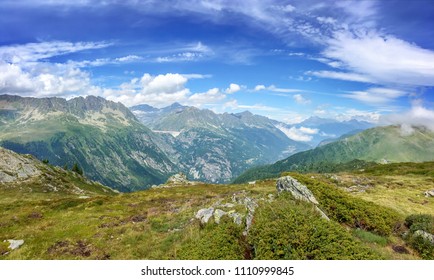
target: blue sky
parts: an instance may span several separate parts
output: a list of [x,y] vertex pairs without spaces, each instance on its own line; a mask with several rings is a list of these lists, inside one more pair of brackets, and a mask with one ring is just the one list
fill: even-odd
[[32,0],[11,1],[3,0],[0,9],[0,94],[43,97],[57,96],[68,98],[87,95],[98,95],[129,106],[145,103],[158,107],[167,106],[174,102],[211,109],[217,112],[238,112],[246,110],[290,123],[296,123],[312,115],[343,120],[354,118],[371,121],[390,121],[415,119],[415,123],[433,121],[434,59],[434,4],[432,0],[329,1],[307,0],[208,1],[204,0],[172,1],[108,0],[98,1]]

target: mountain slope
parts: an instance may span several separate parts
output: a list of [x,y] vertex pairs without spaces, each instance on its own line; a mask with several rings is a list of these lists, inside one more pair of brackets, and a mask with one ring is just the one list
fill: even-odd
[[20,153],[34,154],[39,159],[48,159],[52,164],[71,167],[74,163],[78,163],[84,171],[87,177],[122,191],[129,191],[146,188],[152,185],[164,182],[168,175],[177,171],[176,167],[159,147],[161,138],[141,124],[129,110],[123,104],[111,102],[99,97],[89,96],[85,98],[79,97],[67,101],[60,98],[24,98],[15,96],[1,95],[0,100],[0,145]]
[[162,135],[174,150],[168,152],[172,159],[176,159],[177,164],[192,179],[218,183],[228,182],[250,167],[276,161],[297,151],[306,150],[309,146],[290,139],[274,125],[274,121],[264,117],[245,112],[237,114],[217,114],[209,110],[203,110],[193,107],[186,107],[175,103],[169,107],[158,109],[145,105],[136,106],[131,108],[138,118],[144,122],[152,129]]
[[378,127],[366,130],[362,132],[316,148],[290,156],[286,159],[277,162],[271,165],[260,167],[247,171],[235,180],[235,182],[241,182],[255,179],[256,178],[264,178],[277,176],[280,172],[292,170],[305,171],[320,171],[321,169],[334,164],[346,163],[354,160],[358,160],[378,162],[417,162],[430,161],[434,160],[434,133],[423,128],[414,128],[413,134],[407,135],[402,133],[400,127],[394,126]]
[[87,198],[100,195],[113,195],[117,193],[113,190],[98,183],[89,180],[75,172],[70,171],[44,163],[29,155],[21,155],[9,150],[0,147],[0,188],[4,197],[5,193],[14,194],[16,199],[22,201],[27,199],[39,197],[44,199],[63,198],[67,197],[74,198]]

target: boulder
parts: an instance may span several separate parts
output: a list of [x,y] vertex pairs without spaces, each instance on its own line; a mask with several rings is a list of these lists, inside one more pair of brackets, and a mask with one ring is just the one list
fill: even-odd
[[424,193],[425,197],[434,197],[434,190],[430,190],[425,192]]
[[278,179],[276,185],[278,192],[287,191],[291,193],[293,197],[297,200],[301,200],[313,203],[313,204],[318,205],[318,202],[314,196],[308,188],[300,183],[295,179],[290,176],[286,176]]
[[238,213],[233,210],[232,211],[228,213],[228,216],[232,218],[234,223],[238,225],[241,225],[242,221],[242,216]]
[[24,240],[15,240],[9,239],[11,240],[4,240],[10,243],[9,244],[8,248],[12,250],[18,249],[18,248],[24,244]]
[[318,202],[310,190],[304,185],[299,182],[295,179],[290,176],[286,176],[278,179],[276,185],[278,192],[286,191],[290,192],[295,199],[305,201],[311,203],[315,206],[315,210],[321,215],[321,217],[327,220],[330,220],[326,214],[318,207]]
[[205,208],[201,209],[197,212],[195,217],[198,219],[200,219],[202,223],[207,223],[209,219],[213,216],[214,208],[212,207],[208,208]]
[[215,209],[214,214],[213,213],[215,221],[218,225],[222,216],[223,217],[226,213],[227,214],[226,212],[220,209]]
[[419,236],[423,238],[425,240],[429,242],[434,246],[434,235],[429,233],[422,230],[416,230],[418,231],[414,232],[413,236],[415,237]]
[[187,184],[190,182],[187,179],[186,175],[180,172],[180,173],[173,175],[170,177],[168,179],[166,183],[167,184]]

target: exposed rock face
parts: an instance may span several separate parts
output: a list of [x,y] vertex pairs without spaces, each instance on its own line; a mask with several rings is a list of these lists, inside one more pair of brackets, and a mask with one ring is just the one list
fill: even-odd
[[276,185],[278,192],[287,191],[291,193],[295,199],[310,202],[318,206],[318,202],[314,196],[308,188],[300,183],[295,179],[290,176],[286,176],[278,179]]
[[286,176],[278,179],[276,185],[278,192],[286,191],[290,192],[295,199],[304,201],[312,203],[315,207],[316,211],[326,220],[331,220],[327,216],[318,206],[318,202],[310,190],[304,185],[299,182],[295,179],[290,176]]
[[212,207],[208,208],[201,209],[197,212],[196,217],[198,219],[200,219],[202,223],[207,223],[209,219],[213,216],[214,208]]
[[0,183],[8,183],[16,181],[22,179],[26,179],[30,177],[36,176],[41,174],[41,171],[36,167],[37,161],[31,157],[26,157],[0,147]]

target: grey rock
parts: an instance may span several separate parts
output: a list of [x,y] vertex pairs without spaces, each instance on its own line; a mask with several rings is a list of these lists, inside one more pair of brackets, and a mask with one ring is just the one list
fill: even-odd
[[291,193],[295,199],[310,202],[316,205],[318,204],[318,202],[314,196],[308,188],[300,183],[295,179],[290,176],[286,176],[278,179],[276,185],[278,192],[287,191]]
[[227,214],[226,212],[220,209],[215,209],[214,214],[213,213],[215,221],[218,225],[220,223],[220,219],[225,215]]
[[434,190],[430,190],[425,192],[424,193],[425,197],[434,197]]
[[228,216],[232,218],[234,223],[238,225],[241,225],[242,223],[242,215],[241,215],[238,213],[234,211],[232,211],[228,213]]
[[24,240],[15,240],[12,239],[8,240],[4,240],[8,242],[9,242],[10,245],[7,247],[12,250],[13,250],[17,249],[24,244]]
[[434,235],[426,232],[422,230],[416,230],[418,231],[414,232],[413,236],[415,237],[419,236],[423,238],[425,240],[429,242],[434,246]]
[[321,216],[323,219],[330,220],[326,214],[318,207],[319,203],[318,202],[310,190],[304,185],[299,182],[295,179],[290,176],[286,176],[278,179],[276,185],[278,192],[287,191],[291,193],[296,200],[300,200],[312,203],[315,207],[315,209]]
[[202,223],[207,223],[209,219],[213,216],[214,208],[212,207],[208,208],[204,208],[199,210],[196,214],[196,218],[201,220]]
[[187,179],[186,175],[180,172],[180,173],[170,176],[166,183],[169,184],[187,184],[190,182]]
[[0,147],[0,182],[8,183],[29,178],[42,174],[38,167],[38,161],[32,157],[20,155],[6,149]]

